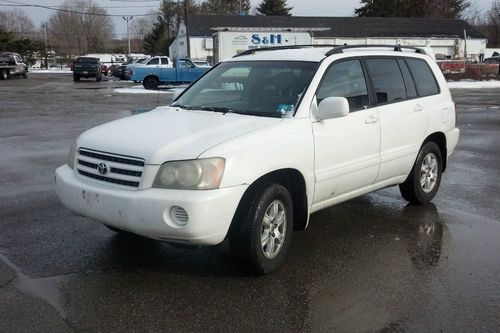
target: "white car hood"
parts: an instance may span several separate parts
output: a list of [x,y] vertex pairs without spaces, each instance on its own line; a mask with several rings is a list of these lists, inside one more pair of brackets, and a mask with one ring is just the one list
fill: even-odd
[[206,150],[230,139],[264,127],[279,123],[283,119],[231,114],[224,114],[215,112],[182,110],[174,107],[161,107],[149,112],[117,120],[91,129],[83,133],[78,140],[78,147],[85,148],[116,154],[144,158],[147,164],[160,164],[170,160],[176,160],[195,159]]

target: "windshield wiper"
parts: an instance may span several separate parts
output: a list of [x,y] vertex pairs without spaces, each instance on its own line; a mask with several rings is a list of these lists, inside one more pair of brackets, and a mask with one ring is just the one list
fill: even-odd
[[205,106],[201,106],[197,108],[195,109],[197,109],[205,111],[219,112],[224,114],[229,113],[239,113],[239,111],[237,110],[232,109],[224,107]]
[[174,104],[170,106],[175,107],[187,110],[191,110],[192,108],[190,106],[179,104]]
[[254,111],[242,111],[237,113],[241,114],[255,116],[266,117],[281,118],[284,116],[280,113],[276,112],[272,112]]

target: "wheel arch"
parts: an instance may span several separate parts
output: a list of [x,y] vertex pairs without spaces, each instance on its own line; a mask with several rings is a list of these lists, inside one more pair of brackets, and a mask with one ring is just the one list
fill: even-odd
[[447,146],[446,137],[444,133],[442,132],[435,132],[427,136],[427,137],[422,144],[421,148],[422,147],[428,142],[435,142],[438,146],[440,150],[442,157],[442,163],[443,165],[442,172],[444,172],[446,168],[447,164]]
[[256,179],[247,189],[241,198],[231,223],[230,231],[237,226],[239,221],[247,214],[250,209],[257,191],[267,184],[277,183],[287,188],[292,198],[293,208],[293,212],[294,230],[304,230],[307,226],[309,214],[307,193],[306,188],[306,182],[304,177],[301,172],[296,169],[290,168],[285,168],[270,172]]

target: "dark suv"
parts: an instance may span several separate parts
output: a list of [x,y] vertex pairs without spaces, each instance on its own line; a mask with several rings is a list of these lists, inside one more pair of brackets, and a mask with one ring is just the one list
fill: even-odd
[[97,81],[101,81],[102,77],[101,66],[100,62],[98,58],[88,57],[78,57],[73,63],[73,81],[79,81],[81,77],[88,78],[95,77]]

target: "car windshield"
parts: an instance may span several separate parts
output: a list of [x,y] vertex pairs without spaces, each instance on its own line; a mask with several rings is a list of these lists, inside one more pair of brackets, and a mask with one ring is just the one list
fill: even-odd
[[186,90],[172,105],[191,110],[211,111],[226,113],[236,113],[269,117],[292,117],[318,66],[317,62],[289,61],[239,61],[221,63]]
[[97,58],[79,58],[74,62],[79,63],[86,63],[97,64],[98,61]]

